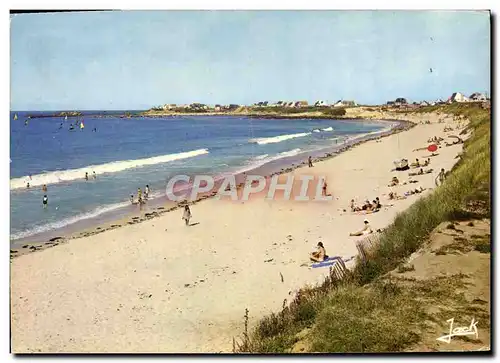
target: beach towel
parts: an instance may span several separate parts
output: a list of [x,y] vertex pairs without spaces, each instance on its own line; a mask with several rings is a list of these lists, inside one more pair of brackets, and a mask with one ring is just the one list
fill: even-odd
[[312,264],[311,266],[312,268],[316,268],[328,266],[331,266],[338,262],[339,258],[340,259],[342,258],[339,256],[335,256],[333,257],[329,257],[325,260],[321,262],[317,262]]
[[359,211],[354,213],[354,214],[361,215],[371,214],[375,213],[379,211],[379,209],[374,209],[376,210],[366,211]]

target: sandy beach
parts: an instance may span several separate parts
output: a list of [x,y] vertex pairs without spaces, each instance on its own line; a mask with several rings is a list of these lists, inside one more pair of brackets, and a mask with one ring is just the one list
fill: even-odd
[[[410,180],[408,173],[417,171],[392,172],[394,159],[423,160],[430,156],[428,151],[412,151],[428,145],[427,140],[433,136],[440,136],[449,142],[448,135],[458,135],[460,129],[445,133],[443,129],[447,125],[455,128],[458,123],[450,116],[434,114],[392,114],[356,108],[348,110],[347,116],[377,119],[404,119],[418,124],[410,130],[361,144],[333,158],[316,163],[313,168],[301,168],[291,171],[296,177],[310,173],[327,176],[328,188],[334,198],[329,202],[302,202],[254,198],[248,202],[208,199],[192,206],[192,226],[186,227],[181,219],[182,213],[180,209],[140,223],[125,226],[11,259],[11,317],[12,349],[14,353],[37,352],[50,353],[75,352],[232,352],[232,338],[242,334],[244,309],[249,308],[250,324],[255,324],[259,318],[282,307],[301,286],[320,282],[328,272],[328,268],[311,268],[302,266],[319,241],[323,242],[329,255],[349,259],[357,255],[356,243],[361,237],[350,237],[348,233],[361,229],[364,219],[368,218],[373,229],[384,228],[392,222],[395,216],[435,187],[434,181],[441,168],[449,170],[456,162],[463,145],[442,146],[425,169],[432,168],[433,173],[412,177],[417,182],[391,188],[400,194],[422,186],[427,191],[396,201],[388,201],[389,183],[395,174],[402,182]],[[381,211],[367,216],[348,211],[350,199],[355,199],[358,205],[367,199],[372,200],[378,196],[384,206]]]

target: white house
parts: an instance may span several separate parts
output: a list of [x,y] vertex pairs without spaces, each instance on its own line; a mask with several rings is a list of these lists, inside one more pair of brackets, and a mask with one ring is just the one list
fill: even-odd
[[475,92],[469,97],[470,101],[475,102],[479,102],[486,101],[487,98],[486,97],[484,94],[477,92]]
[[357,106],[356,102],[354,101],[339,100],[332,106],[335,107],[346,107],[350,106],[351,107],[353,106]]
[[315,102],[314,106],[316,107],[320,107],[327,106],[325,102],[323,100],[319,100]]
[[163,104],[163,109],[165,110],[169,110],[173,109],[177,107],[176,104],[165,104],[164,106]]
[[469,101],[467,97],[466,97],[462,94],[460,92],[456,92],[454,93],[453,93],[451,97],[450,97],[448,101],[449,103],[456,102],[467,102]]

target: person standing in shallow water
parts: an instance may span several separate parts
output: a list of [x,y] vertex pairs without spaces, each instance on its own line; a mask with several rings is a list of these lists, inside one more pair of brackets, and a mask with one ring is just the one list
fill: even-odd
[[89,180],[88,173],[89,172],[85,172],[85,180],[88,181]]
[[308,163],[309,167],[313,167],[312,158],[310,155],[308,158]]
[[48,199],[47,195],[44,195],[42,202],[44,210],[45,208],[46,210],[48,203]]
[[186,205],[184,209],[184,213],[183,214],[182,219],[184,219],[186,227],[187,226],[189,225],[190,218],[192,217],[190,209],[188,205]]

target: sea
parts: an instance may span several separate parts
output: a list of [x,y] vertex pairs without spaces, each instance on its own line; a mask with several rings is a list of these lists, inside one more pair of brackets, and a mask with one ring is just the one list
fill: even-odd
[[[32,239],[49,232],[55,235],[62,229],[81,224],[97,223],[105,217],[109,219],[131,211],[130,195],[149,185],[151,199],[164,197],[166,184],[171,177],[180,174],[191,176],[202,174],[217,177],[229,174],[237,174],[283,160],[306,160],[311,153],[336,148],[354,141],[387,132],[395,125],[383,121],[316,119],[266,119],[232,116],[207,116],[123,117],[124,111],[83,111],[79,117],[49,117],[57,112],[16,111],[10,113],[10,243]],[[43,208],[42,201],[44,194],[48,199],[47,208]],[[84,128],[74,124],[83,119]],[[41,189],[44,184],[47,188],[46,193]],[[85,173],[89,174],[89,180],[85,180]]]

